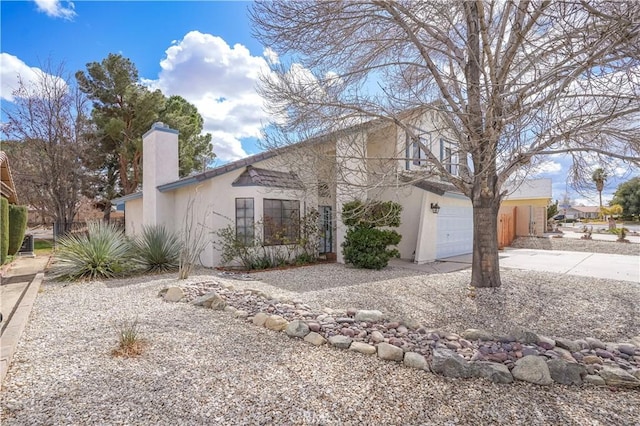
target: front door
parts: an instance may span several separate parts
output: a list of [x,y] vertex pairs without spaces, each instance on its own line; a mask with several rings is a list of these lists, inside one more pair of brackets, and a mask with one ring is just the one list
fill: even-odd
[[320,235],[320,239],[319,250],[320,254],[328,253],[333,252],[333,234],[332,211],[332,206],[319,206],[319,211],[320,215],[319,219]]

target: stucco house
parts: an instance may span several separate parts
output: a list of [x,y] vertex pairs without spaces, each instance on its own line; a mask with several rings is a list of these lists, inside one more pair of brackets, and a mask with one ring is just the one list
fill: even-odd
[[[211,239],[215,238],[212,232],[230,225],[235,227],[237,237],[249,235],[251,227],[258,222],[274,222],[285,226],[292,216],[302,215],[313,208],[320,212],[321,227],[325,232],[320,245],[320,253],[335,253],[338,262],[343,262],[341,247],[347,231],[340,219],[343,204],[356,198],[398,202],[403,206],[401,224],[397,230],[403,237],[398,247],[402,258],[420,263],[472,252],[473,220],[470,200],[445,181],[419,179],[416,172],[424,165],[426,156],[419,146],[411,145],[403,129],[391,123],[373,120],[284,148],[268,151],[184,178],[178,178],[178,132],[158,122],[143,136],[143,190],[112,201],[120,207],[124,206],[126,233],[131,235],[141,231],[143,225],[163,224],[176,231],[180,230],[191,199],[196,211],[204,219]],[[452,172],[456,173],[457,164],[451,139],[435,128],[443,128],[442,124],[429,126],[427,119],[438,120],[432,115],[420,118],[422,128],[427,129],[431,152],[442,160]],[[209,246],[200,258],[204,266],[213,267],[221,264],[221,254]],[[270,230],[264,227],[264,239],[268,239]]]
[[16,191],[10,166],[8,156],[2,151],[0,151],[0,193],[2,197],[7,199],[10,204],[17,204],[18,200]]
[[568,218],[583,219],[598,219],[600,216],[600,208],[597,206],[572,206],[565,209],[561,209],[561,213],[565,214]]
[[507,194],[501,204],[499,215],[499,220],[502,225],[509,220],[509,226],[513,226],[512,230],[514,237],[527,236],[540,236],[547,231],[547,209],[552,199],[552,183],[551,179],[532,179],[519,182],[516,184],[506,184],[505,187]]

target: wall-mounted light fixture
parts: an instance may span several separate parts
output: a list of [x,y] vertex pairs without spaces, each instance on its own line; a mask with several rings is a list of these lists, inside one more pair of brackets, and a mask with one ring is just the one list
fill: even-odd
[[434,214],[438,214],[438,213],[440,209],[440,205],[439,207],[438,203],[431,203],[430,208],[431,206],[431,209]]

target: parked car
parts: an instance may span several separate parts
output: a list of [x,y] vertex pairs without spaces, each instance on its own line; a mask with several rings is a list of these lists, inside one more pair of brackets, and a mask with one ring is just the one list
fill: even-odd
[[558,221],[564,220],[565,219],[565,215],[563,214],[559,214],[555,216],[554,215],[553,220]]

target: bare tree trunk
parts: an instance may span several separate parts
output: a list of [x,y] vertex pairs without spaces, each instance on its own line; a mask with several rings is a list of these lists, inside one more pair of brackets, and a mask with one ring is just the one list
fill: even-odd
[[481,197],[473,201],[473,222],[474,232],[471,285],[478,288],[489,287],[500,287],[501,283],[499,265],[499,258],[498,243],[496,235],[499,204],[489,197]]

